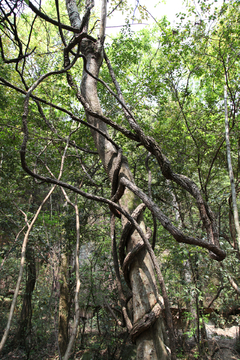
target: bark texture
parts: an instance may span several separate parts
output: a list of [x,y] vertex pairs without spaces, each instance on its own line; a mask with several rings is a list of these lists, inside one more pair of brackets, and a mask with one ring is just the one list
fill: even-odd
[[36,269],[34,253],[33,247],[29,246],[26,251],[27,275],[25,291],[24,295],[23,302],[19,324],[19,327],[17,336],[17,340],[21,345],[25,347],[27,351],[30,351],[31,345],[31,331],[32,309],[32,293],[33,293],[36,281]]

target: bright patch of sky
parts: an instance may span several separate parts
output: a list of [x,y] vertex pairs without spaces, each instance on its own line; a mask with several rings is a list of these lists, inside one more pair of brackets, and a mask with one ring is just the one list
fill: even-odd
[[[134,18],[130,22],[130,26],[133,31],[143,29],[141,28],[146,27],[154,23],[154,19],[158,20],[165,16],[166,16],[168,20],[173,25],[179,21],[176,16],[179,12],[186,12],[188,6],[195,6],[198,13],[198,5],[196,0],[128,0],[128,4],[132,9],[130,16]],[[116,35],[126,23],[125,21],[127,14],[122,14],[122,11],[115,10],[113,15],[107,19],[107,25],[106,34],[110,36],[111,35]],[[143,7],[146,8],[149,14],[148,20],[144,20],[140,25],[137,20],[139,17],[139,9]],[[215,5],[218,6],[222,5],[223,0],[215,0]],[[101,0],[97,0],[95,2],[98,9],[100,12],[100,4]],[[128,16],[129,19],[129,13]]]
[[[183,5],[181,0],[168,0],[164,1],[154,0],[129,0],[128,3],[133,9],[131,15],[133,18],[130,23],[132,30],[138,30],[151,24],[155,21],[154,19],[158,20],[164,16],[173,24],[175,23],[177,13],[187,10],[184,4]],[[119,31],[121,27],[125,25],[125,20],[126,16],[119,11],[116,10],[114,14],[111,18],[107,20],[107,34],[114,34]],[[149,14],[148,20],[144,20],[142,23],[138,23],[137,18],[139,18],[139,7],[145,7]]]

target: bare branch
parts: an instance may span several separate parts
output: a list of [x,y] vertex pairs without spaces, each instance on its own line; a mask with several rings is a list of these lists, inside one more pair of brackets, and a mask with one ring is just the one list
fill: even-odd
[[62,41],[65,47],[66,47],[66,43],[63,33],[61,24],[60,19],[59,3],[59,1],[57,0],[55,0],[55,2],[57,13],[58,22],[59,26],[57,27],[59,27],[59,31],[61,38]]
[[5,63],[9,64],[12,63],[17,63],[31,55],[35,50],[36,48],[35,46],[34,49],[29,53],[24,55],[19,53],[19,56],[18,57],[13,59],[9,59],[9,60],[5,58],[3,47],[2,41],[2,37],[0,35],[0,45],[1,55],[4,62]]
[[99,31],[99,35],[100,43],[103,45],[105,37],[106,22],[107,14],[107,0],[102,0],[101,17],[100,27]]
[[158,207],[152,200],[135,185],[129,181],[126,177],[122,177],[120,181],[127,187],[146,204],[149,209],[153,212],[156,217],[161,223],[164,228],[174,237],[177,242],[195,245],[205,248],[214,253],[216,260],[221,261],[226,257],[226,253],[214,244],[206,242],[204,240],[188,236],[183,233],[172,224],[170,220]]
[[[86,101],[82,98],[80,93],[78,93],[77,96],[82,103],[88,113],[94,117],[99,119],[106,123],[106,124],[119,131],[127,137],[138,142],[139,140],[138,136],[134,134],[130,131],[115,123],[110,119],[105,116],[99,114],[92,111]],[[82,120],[76,116],[71,112],[59,106],[47,101],[46,100],[34,95],[30,94],[30,97],[33,99],[50,106],[67,114],[74,120],[81,123],[86,126],[90,128],[92,128],[92,126],[88,123]],[[7,86],[21,93],[26,95],[27,93],[28,92],[12,84],[6,80],[4,78],[0,77],[0,82],[2,82],[2,84]],[[89,150],[85,150],[78,147],[80,149],[87,152],[96,154],[96,152],[94,152]],[[96,128],[94,128],[95,131],[100,131]]]
[[50,23],[54,25],[59,27],[60,26],[64,29],[70,31],[74,33],[78,33],[80,32],[80,28],[78,29],[71,26],[66,25],[61,23],[61,24],[57,21],[49,17],[33,5],[31,1],[28,1],[28,5],[33,12],[40,17]]

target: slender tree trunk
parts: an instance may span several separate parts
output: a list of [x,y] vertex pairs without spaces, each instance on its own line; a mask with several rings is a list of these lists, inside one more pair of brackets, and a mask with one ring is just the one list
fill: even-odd
[[194,299],[195,299],[195,295],[193,289],[191,289],[191,285],[193,281],[194,274],[193,274],[189,260],[188,258],[184,263],[183,266],[183,276],[186,283],[189,289],[191,295],[187,301],[186,302],[186,307],[188,311],[191,315],[191,319],[187,319],[186,324],[184,321],[183,330],[183,344],[185,348],[187,338],[188,338],[187,334],[187,330],[191,327],[192,328],[197,329],[197,322],[196,305]]
[[[62,191],[64,195],[67,202],[73,207],[75,211],[76,225],[76,239],[75,260],[75,265],[76,283],[74,301],[75,307],[75,311],[73,325],[71,330],[71,334],[69,342],[66,349],[65,349],[65,345],[63,350],[65,350],[64,354],[65,354],[63,360],[68,360],[75,340],[77,333],[78,328],[80,311],[79,304],[80,281],[79,264],[79,259],[80,237],[80,225],[79,210],[78,205],[71,202],[64,189],[62,187]],[[65,269],[65,272],[68,271],[68,269]],[[69,308],[68,313],[71,312]],[[69,306],[69,301],[68,303],[68,308]],[[65,289],[68,290],[69,293],[69,289]],[[70,276],[71,278],[71,273]],[[68,326],[68,321],[67,324]]]
[[[229,177],[231,186],[232,200],[233,211],[234,221],[235,226],[237,235],[238,247],[239,251],[240,249],[240,231],[239,218],[237,205],[236,196],[236,191],[235,186],[234,177],[231,159],[231,151],[230,147],[229,128],[228,115],[227,102],[227,85],[225,85],[224,88],[224,95],[225,115],[225,130],[226,144],[227,158],[229,173]],[[227,79],[226,77],[226,81],[227,83]]]
[[[28,224],[28,228],[24,237],[23,244],[22,243],[21,261],[18,278],[16,286],[14,293],[13,300],[11,306],[7,324],[2,337],[0,344],[0,354],[6,342],[10,329],[13,316],[19,290],[23,274],[24,264],[25,264],[26,250],[30,232],[31,232],[32,228],[34,225],[43,206],[49,198],[55,188],[55,186],[53,186],[47,195],[42,202],[34,216],[30,224]],[[60,176],[59,174],[59,180],[60,178],[61,174]]]
[[29,353],[31,346],[31,330],[32,308],[32,304],[31,302],[36,280],[36,270],[34,252],[33,247],[29,246],[26,252],[27,274],[26,284],[22,307],[20,320],[19,323],[19,327],[17,336],[17,340],[19,344],[25,347]]
[[69,297],[68,274],[68,258],[67,253],[63,252],[61,261],[60,270],[60,287],[59,310],[59,324],[58,337],[59,347],[61,354],[63,357],[67,349],[69,337],[68,336],[69,309]]

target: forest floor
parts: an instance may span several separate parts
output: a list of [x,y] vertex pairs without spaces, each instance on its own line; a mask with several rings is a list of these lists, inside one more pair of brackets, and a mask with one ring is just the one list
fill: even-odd
[[216,328],[214,324],[210,323],[206,325],[206,329],[208,338],[212,344],[212,359],[217,360],[231,360],[240,359],[240,354],[236,350],[240,350],[239,327],[240,326],[226,326],[224,329],[220,328]]
[[181,360],[192,360],[196,359],[213,360],[240,360],[240,345],[239,330],[239,326],[226,326],[223,328],[219,327],[215,327],[213,323],[209,322],[206,326],[206,330],[208,341],[208,350],[206,355],[202,357],[197,355],[197,350],[195,342],[191,340],[187,342],[189,349],[188,354],[185,354],[177,359]]
[[[207,323],[206,328],[208,343],[208,350],[205,356],[199,356],[197,350],[196,344],[193,339],[186,342],[187,350],[176,358],[179,360],[197,360],[195,359],[204,360],[240,360],[240,347],[239,326],[227,326],[224,328],[217,327],[212,323]],[[57,355],[56,347],[53,340],[53,344],[48,344],[42,351],[33,352],[32,350],[29,360],[56,360],[60,358]],[[28,358],[23,350],[13,348],[7,353],[0,357],[1,360],[25,360]],[[85,351],[80,351],[71,359],[77,360],[86,359],[84,358],[90,359]],[[99,354],[99,360],[108,359],[108,356],[103,354]],[[130,355],[126,358],[130,359],[135,359],[134,353]],[[46,353],[50,354],[47,357]],[[122,356],[120,360],[123,360]]]

